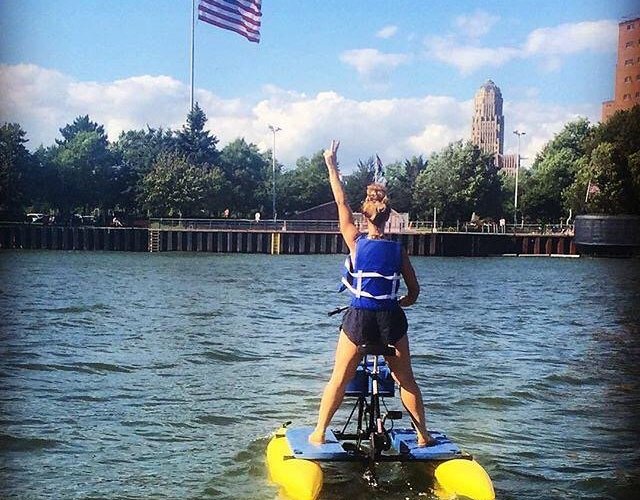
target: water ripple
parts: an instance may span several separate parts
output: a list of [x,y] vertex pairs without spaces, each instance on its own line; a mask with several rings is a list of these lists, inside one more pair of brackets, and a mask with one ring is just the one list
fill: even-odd
[[[65,498],[197,498],[270,500],[278,495],[265,470],[264,455],[270,433],[285,420],[312,426],[332,364],[340,318],[328,318],[326,312],[348,300],[335,292],[342,257],[185,254],[142,255],[101,252],[4,252],[0,261],[0,379],[0,448],[2,456],[0,496],[10,498]],[[414,372],[423,390],[429,425],[447,432],[488,469],[500,499],[579,498],[631,498],[639,490],[640,392],[640,262],[627,260],[565,259],[412,259],[423,290],[419,303],[407,310]],[[375,492],[365,487],[358,464],[329,464],[325,468],[324,500],[399,500],[432,498],[432,481],[423,468],[393,463],[380,469],[382,488]],[[347,401],[336,416],[336,424],[351,410]],[[390,409],[400,409],[397,399],[387,400]]]

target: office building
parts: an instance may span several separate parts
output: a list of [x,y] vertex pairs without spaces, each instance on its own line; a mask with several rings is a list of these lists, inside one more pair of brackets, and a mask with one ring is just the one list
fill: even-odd
[[618,36],[617,59],[614,81],[614,99],[602,103],[602,121],[607,121],[616,111],[627,110],[640,103],[640,17],[620,22],[618,26],[619,31]]

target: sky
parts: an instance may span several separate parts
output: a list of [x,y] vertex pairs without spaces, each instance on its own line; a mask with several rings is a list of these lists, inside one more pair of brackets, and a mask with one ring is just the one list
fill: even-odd
[[[332,138],[340,139],[339,161],[344,172],[377,153],[385,164],[439,151],[452,141],[470,139],[473,95],[488,78],[502,89],[505,119],[505,152],[516,152],[515,129],[526,132],[520,143],[525,165],[530,164],[546,142],[568,122],[582,116],[597,123],[603,101],[613,98],[618,21],[640,15],[640,9],[633,0],[542,0],[532,1],[350,0],[262,0],[261,43],[250,43],[238,34],[198,21],[195,30],[195,97],[208,116],[207,126],[219,139],[219,148],[241,136],[265,151],[274,145],[270,124],[282,128],[276,135],[276,158],[287,168],[294,168],[296,160],[327,148]],[[180,128],[189,110],[191,17],[191,0],[0,0],[0,122],[18,122],[27,133],[29,149],[53,144],[63,126],[82,114],[101,124],[114,142],[122,131],[148,127]]]

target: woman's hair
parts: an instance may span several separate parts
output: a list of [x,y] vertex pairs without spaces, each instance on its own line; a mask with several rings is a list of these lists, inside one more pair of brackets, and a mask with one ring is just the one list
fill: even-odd
[[366,197],[362,205],[362,214],[377,227],[382,227],[388,221],[391,211],[386,188],[384,185],[377,183],[373,183],[367,186]]

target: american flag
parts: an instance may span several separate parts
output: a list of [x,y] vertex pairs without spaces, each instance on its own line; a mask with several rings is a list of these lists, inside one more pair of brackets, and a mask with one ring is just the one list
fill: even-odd
[[249,40],[249,41],[259,43],[260,39],[261,11],[261,0],[200,0],[198,7],[198,18],[203,21],[224,29],[236,32]]
[[374,182],[386,185],[386,180],[384,176],[383,165],[383,164],[381,160],[377,154],[376,155],[376,162],[374,172]]
[[600,189],[598,185],[594,183],[592,183],[591,179],[589,179],[586,192],[585,199],[585,203],[587,203],[590,195],[594,195],[600,193]]

